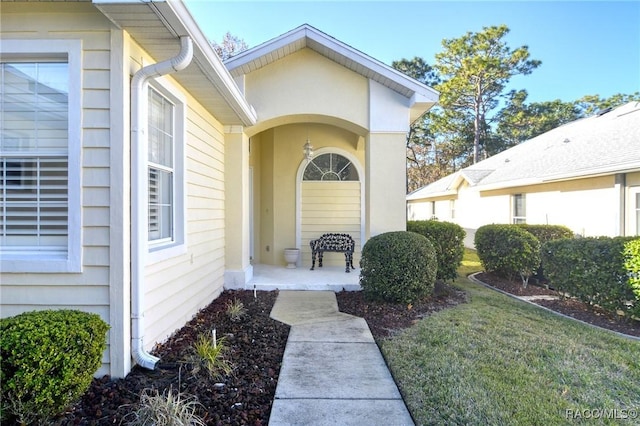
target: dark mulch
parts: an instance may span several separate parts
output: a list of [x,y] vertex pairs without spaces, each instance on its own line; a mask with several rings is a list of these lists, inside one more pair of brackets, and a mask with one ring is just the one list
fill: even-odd
[[[196,397],[201,406],[198,413],[208,425],[266,425],[269,418],[289,327],[270,318],[269,314],[277,296],[278,292],[258,292],[255,299],[253,291],[226,291],[164,343],[156,347],[153,353],[161,358],[158,369],[150,371],[135,367],[125,379],[112,380],[109,376],[94,380],[89,390],[75,407],[55,420],[54,425],[103,425],[126,424],[123,418],[134,410],[142,392],[155,389],[161,393],[171,389]],[[433,296],[411,305],[371,302],[364,299],[362,292],[337,292],[340,311],[365,318],[376,340],[390,336],[431,314],[467,301],[467,293],[438,282]],[[216,380],[208,379],[205,375],[194,376],[185,362],[190,348],[200,333],[210,333],[215,326],[218,337],[225,336],[234,370],[232,375]],[[625,323],[614,321],[604,314],[588,309],[572,300],[555,302],[539,302],[550,308],[600,326],[640,337],[640,325],[638,321]],[[517,295],[554,294],[552,290],[530,284],[525,290],[520,282],[512,282],[487,274],[477,276],[481,281]],[[240,300],[246,309],[246,315],[239,321],[232,321],[226,311],[227,302]]]
[[[95,380],[78,405],[55,422],[59,425],[105,425],[120,424],[124,416],[133,411],[142,391],[156,388],[161,394],[170,388],[174,391],[179,390],[186,395],[195,396],[201,405],[198,414],[210,425],[260,425],[267,424],[275,391],[283,353],[288,335],[289,327],[268,317],[278,292],[258,292],[255,299],[252,291],[226,291],[164,343],[153,350],[153,354],[162,358],[156,370],[150,371],[135,367],[125,379],[111,380],[108,376]],[[233,375],[216,380],[210,379],[203,373],[195,377],[184,362],[192,345],[202,333],[209,335],[214,327],[218,338],[225,336],[228,349],[227,357],[233,364]],[[235,300],[242,301],[247,313],[238,321],[232,321],[226,311],[227,303]]]
[[337,299],[340,311],[360,317],[365,318],[373,335],[376,340],[390,336],[410,326],[419,320],[435,312],[467,302],[467,296],[465,292],[439,282],[435,286],[433,295],[411,305],[392,303],[385,303],[369,301],[365,299],[362,292],[344,292],[337,293]]
[[[622,317],[611,314],[597,307],[591,306],[572,298],[564,298],[556,300],[547,300],[535,299],[530,301],[532,302],[571,317],[606,329],[633,336],[640,337],[640,321],[629,319],[625,321]],[[476,274],[477,279],[489,285],[514,295],[521,296],[548,295],[559,296],[558,292],[540,285],[530,282],[526,289],[520,280],[515,281],[511,281],[506,278],[487,273]]]

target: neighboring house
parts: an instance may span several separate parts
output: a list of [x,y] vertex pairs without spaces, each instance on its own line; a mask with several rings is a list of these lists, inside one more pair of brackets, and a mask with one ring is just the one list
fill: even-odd
[[[437,102],[437,92],[313,28],[305,25],[222,63],[182,1],[72,1],[6,2],[0,3],[0,78],[1,108],[0,169],[2,174],[0,203],[1,315],[5,318],[28,310],[73,308],[97,313],[111,325],[101,373],[122,378],[135,363],[151,369],[158,360],[148,353],[156,342],[162,341],[227,288],[243,288],[253,275],[252,263],[285,266],[282,249],[292,246],[301,247],[308,263],[307,241],[325,232],[350,232],[358,242],[357,252],[368,238],[381,232],[405,229],[405,138],[410,124]],[[308,138],[316,153],[309,161],[302,152]]]
[[435,218],[456,223],[472,233],[480,226],[493,223],[520,223],[565,225],[577,234],[585,236],[609,236],[640,235],[640,103],[632,102],[612,110],[566,124],[441,179],[411,193],[407,197],[408,218],[414,220]]

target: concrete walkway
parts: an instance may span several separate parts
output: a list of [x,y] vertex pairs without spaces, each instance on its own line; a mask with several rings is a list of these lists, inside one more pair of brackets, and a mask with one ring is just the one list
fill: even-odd
[[291,326],[282,364],[269,423],[270,426],[295,425],[409,425],[414,424],[395,383],[364,319],[339,312],[335,293],[331,291],[280,291],[271,313],[271,317]]

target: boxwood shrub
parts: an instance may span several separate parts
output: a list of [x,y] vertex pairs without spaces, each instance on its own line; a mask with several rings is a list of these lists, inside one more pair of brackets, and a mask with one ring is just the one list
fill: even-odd
[[561,225],[548,225],[526,224],[517,224],[517,226],[531,233],[543,244],[549,241],[559,239],[574,238],[574,233],[568,227]]
[[464,240],[466,233],[463,228],[456,224],[448,222],[443,222],[432,220],[426,221],[407,221],[407,231],[418,233],[428,238],[433,245],[436,251],[438,265],[436,278],[445,281],[457,278],[457,269],[461,264],[464,253]]
[[506,224],[492,224],[481,226],[476,232],[474,240],[478,256],[485,270],[503,275],[510,279],[520,276],[526,286],[529,278],[540,266],[540,243],[534,235],[516,225]]
[[620,311],[626,314],[637,315],[640,308],[640,295],[635,291],[634,270],[640,263],[634,241],[638,241],[637,237],[596,237],[548,241],[543,248],[543,260],[550,285],[560,292],[566,293],[590,305],[597,305],[614,314]]
[[13,421],[23,424],[43,423],[48,418],[63,411],[84,394],[90,385],[94,374],[101,365],[102,354],[106,347],[106,333],[109,327],[98,315],[74,310],[46,310],[29,312],[0,320],[0,378],[2,385],[0,393],[0,417],[3,423]]
[[364,294],[368,299],[409,304],[429,295],[433,292],[437,271],[437,260],[435,250],[431,242],[425,237],[416,233],[403,231],[385,233],[375,236],[368,240],[363,248],[360,263],[360,283]]
[[631,310],[631,314],[640,319],[640,238],[625,242],[623,253],[624,259],[624,263],[628,276],[630,287],[635,296],[635,303]]

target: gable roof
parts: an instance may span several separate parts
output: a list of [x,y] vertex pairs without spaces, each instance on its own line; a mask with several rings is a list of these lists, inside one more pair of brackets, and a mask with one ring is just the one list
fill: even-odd
[[128,0],[92,0],[93,5],[98,9],[119,28],[126,30],[135,41],[158,62],[174,56],[180,49],[180,36],[189,36],[193,42],[194,56],[192,62],[186,69],[172,75],[189,93],[201,102],[224,125],[254,125],[258,118],[252,106],[248,103],[187,8],[181,1],[157,0],[152,1]]
[[577,120],[558,127],[419,189],[409,194],[406,200],[415,200],[453,194],[460,183],[451,176],[462,176],[470,185],[482,190],[488,190],[506,188],[635,171],[640,171],[640,102],[631,102],[608,112]]
[[307,24],[305,24],[282,35],[250,49],[244,51],[226,60],[225,64],[234,77],[247,74],[305,48],[310,49],[329,59],[410,99],[411,103],[411,122],[415,121],[426,111],[437,102],[439,94],[436,90],[410,77],[334,38]]

